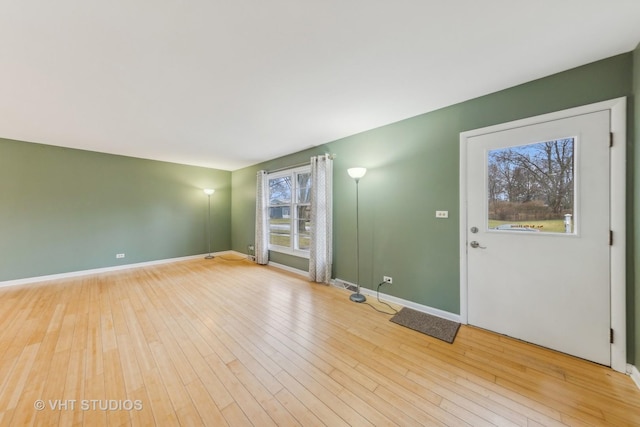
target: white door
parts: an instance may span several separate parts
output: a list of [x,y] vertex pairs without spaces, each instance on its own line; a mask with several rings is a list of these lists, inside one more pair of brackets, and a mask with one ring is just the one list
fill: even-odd
[[467,323],[606,365],[611,365],[610,328],[610,161],[609,156],[610,112],[606,110],[467,138],[467,222]]

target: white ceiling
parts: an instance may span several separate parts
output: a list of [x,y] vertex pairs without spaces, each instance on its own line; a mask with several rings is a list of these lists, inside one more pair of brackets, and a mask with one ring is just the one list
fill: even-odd
[[108,0],[0,0],[0,137],[231,170],[264,161],[634,49],[640,40],[640,0],[227,0]]

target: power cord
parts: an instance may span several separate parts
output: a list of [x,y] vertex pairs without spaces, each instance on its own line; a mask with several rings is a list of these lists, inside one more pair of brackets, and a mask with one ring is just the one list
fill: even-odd
[[371,304],[367,302],[363,303],[374,309],[374,310],[383,314],[390,315],[394,315],[398,313],[398,311],[386,302],[380,300],[379,295],[379,288],[387,282],[382,282],[377,285],[376,295],[377,301],[381,304],[385,305],[393,311],[393,313],[390,313],[379,309]]

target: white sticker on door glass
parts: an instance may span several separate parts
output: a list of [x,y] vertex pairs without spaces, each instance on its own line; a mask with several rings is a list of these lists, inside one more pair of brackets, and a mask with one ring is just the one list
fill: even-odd
[[575,138],[572,137],[519,146],[489,150],[487,163],[488,185],[488,229],[507,232],[539,232],[573,234],[575,219],[574,205],[575,171],[574,166]]

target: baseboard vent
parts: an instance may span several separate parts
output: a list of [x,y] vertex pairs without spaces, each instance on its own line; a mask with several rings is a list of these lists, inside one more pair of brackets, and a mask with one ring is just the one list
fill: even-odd
[[335,279],[333,284],[336,287],[347,290],[352,292],[356,292],[357,290],[357,286],[339,279]]

